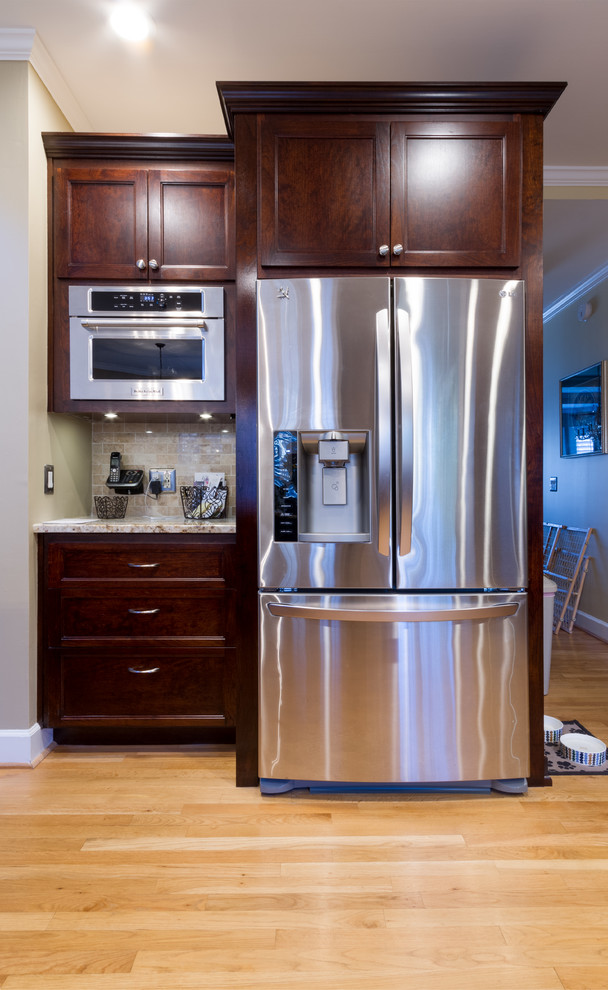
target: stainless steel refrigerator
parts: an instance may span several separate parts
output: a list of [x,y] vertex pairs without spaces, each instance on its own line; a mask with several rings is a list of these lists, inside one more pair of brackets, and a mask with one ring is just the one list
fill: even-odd
[[260,645],[259,672],[259,772],[262,790],[269,793],[297,786],[454,786],[524,790],[529,768],[524,383],[524,283],[489,279],[346,277],[258,281],[258,485]]

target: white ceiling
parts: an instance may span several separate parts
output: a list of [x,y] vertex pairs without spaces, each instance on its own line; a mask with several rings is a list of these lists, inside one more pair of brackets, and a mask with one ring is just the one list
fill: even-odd
[[[545,166],[608,168],[608,129],[606,119],[608,84],[608,0],[357,0],[134,0],[153,16],[157,28],[151,41],[132,46],[113,35],[107,21],[117,0],[0,0],[0,29],[31,27],[60,75],[58,92],[65,83],[63,108],[76,130],[121,132],[225,133],[216,87],[216,80],[567,81],[567,87],[545,124]],[[608,202],[547,200],[546,206],[546,305],[608,261]],[[564,243],[570,263],[564,267]]]

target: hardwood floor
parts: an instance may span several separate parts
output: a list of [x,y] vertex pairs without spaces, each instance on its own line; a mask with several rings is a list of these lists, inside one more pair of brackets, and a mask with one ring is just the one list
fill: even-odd
[[575,718],[580,722],[594,735],[608,743],[608,644],[575,629],[572,634],[562,631],[552,638],[552,655],[549,693],[545,698],[545,713],[563,720]]
[[[602,990],[608,989],[608,777],[556,777],[552,787],[532,789],[525,795],[410,795],[314,797],[305,792],[271,798],[234,786],[234,757],[231,749],[79,749],[57,748],[34,770],[0,768],[0,987],[5,990],[376,990]],[[608,708],[608,647],[580,632],[556,636],[547,713],[576,718],[605,740]]]

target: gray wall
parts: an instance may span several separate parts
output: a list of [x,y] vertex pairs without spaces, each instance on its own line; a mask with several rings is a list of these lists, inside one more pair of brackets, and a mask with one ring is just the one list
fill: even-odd
[[[580,602],[577,624],[603,639],[608,639],[608,453],[577,457],[560,457],[559,380],[608,357],[608,279],[581,298],[592,302],[593,312],[587,322],[579,322],[577,315],[578,299],[544,325],[544,521],[582,528],[594,527],[594,534],[590,547],[590,562]],[[549,479],[552,475],[558,478],[558,489],[556,493],[549,492]]]

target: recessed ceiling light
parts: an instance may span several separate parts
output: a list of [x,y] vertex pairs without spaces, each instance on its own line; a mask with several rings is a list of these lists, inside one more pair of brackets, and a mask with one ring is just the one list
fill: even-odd
[[143,41],[149,36],[152,30],[153,22],[141,7],[130,3],[120,3],[115,7],[110,19],[110,23],[114,31],[122,38],[129,41]]
[[208,413],[201,413],[200,415],[199,413],[199,418],[203,420],[208,420],[212,419],[212,414]]
[[118,414],[111,412],[109,412],[104,414],[104,418],[111,420],[118,418]]

